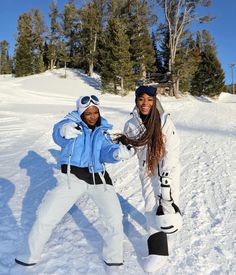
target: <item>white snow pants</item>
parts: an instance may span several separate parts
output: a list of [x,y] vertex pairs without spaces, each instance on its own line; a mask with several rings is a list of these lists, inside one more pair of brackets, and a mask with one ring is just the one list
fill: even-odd
[[44,246],[50,237],[51,232],[82,194],[86,193],[91,197],[98,207],[100,215],[106,229],[103,235],[104,242],[103,251],[103,259],[108,263],[123,263],[123,236],[122,213],[119,201],[113,186],[107,184],[105,189],[103,184],[95,185],[90,185],[74,176],[72,173],[70,176],[70,190],[68,187],[66,174],[60,174],[58,178],[58,184],[56,188],[51,191],[49,191],[43,200],[37,212],[37,217],[29,235],[28,240],[23,251],[18,254],[17,259],[26,263],[37,263],[39,260]]
[[[145,202],[145,214],[149,235],[151,235],[158,232],[159,231],[156,224],[156,220],[155,218],[157,207],[159,204],[160,187],[161,181],[160,183],[160,178],[158,175],[152,176],[151,177],[147,174],[146,169],[146,165],[143,165],[144,161],[139,160],[139,164],[140,170],[139,174],[142,185],[142,192]],[[174,201],[178,206],[179,202],[179,184],[180,172],[180,168],[178,164],[177,163],[175,169],[172,169],[172,178],[171,193]]]

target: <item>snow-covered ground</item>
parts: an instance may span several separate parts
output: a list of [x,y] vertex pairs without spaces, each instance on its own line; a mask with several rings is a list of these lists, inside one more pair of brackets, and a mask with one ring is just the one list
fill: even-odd
[[[62,78],[63,70],[17,79],[8,76],[0,76],[0,230],[0,274],[31,274],[80,275],[107,274],[101,255],[103,227],[95,205],[87,196],[83,196],[57,226],[45,248],[40,262],[36,266],[28,268],[15,265],[14,259],[23,239],[28,233],[35,219],[36,211],[46,192],[56,185],[55,174],[59,172],[56,161],[60,149],[52,141],[51,134],[53,125],[75,107],[75,101],[80,95],[95,94],[100,96],[102,114],[113,124],[116,131],[122,130],[124,122],[129,118],[129,113],[133,107],[134,98],[133,93],[124,98],[112,95],[101,95],[98,77],[91,78],[77,71],[70,71],[67,79]],[[216,101],[211,101],[205,98],[184,97],[177,100],[173,98],[160,98],[164,107],[171,114],[181,138],[181,205],[184,221],[184,228],[175,236],[168,265],[156,274],[199,274],[236,274],[235,221],[236,199],[236,96],[224,94]],[[124,212],[124,249],[125,253],[124,266],[117,268],[117,274],[128,275],[140,275],[145,274],[141,266],[141,258],[146,255],[146,234],[144,210],[136,159],[133,158],[126,162],[108,166]]]

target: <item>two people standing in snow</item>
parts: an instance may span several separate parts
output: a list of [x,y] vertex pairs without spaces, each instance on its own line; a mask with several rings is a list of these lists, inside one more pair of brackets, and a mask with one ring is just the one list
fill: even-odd
[[38,262],[44,246],[51,234],[53,229],[83,193],[88,193],[97,205],[106,229],[104,235],[103,258],[106,265],[123,265],[123,232],[121,207],[110,178],[104,166],[105,163],[115,163],[119,161],[128,159],[136,153],[139,161],[139,174],[142,185],[143,196],[145,201],[145,213],[149,235],[147,242],[149,256],[144,259],[143,267],[146,272],[154,272],[166,263],[169,254],[167,234],[173,234],[181,228],[182,220],[178,206],[179,200],[179,178],[180,174],[179,159],[179,139],[169,114],[157,110],[156,89],[150,86],[140,86],[135,92],[135,106],[132,118],[126,122],[124,129],[124,135],[117,138],[123,143],[113,144],[107,132],[112,126],[100,115],[98,98],[94,95],[80,97],[77,101],[77,110],[69,114],[61,121],[54,126],[53,135],[54,141],[62,148],[61,155],[61,173],[58,177],[58,186],[53,190],[49,192],[39,208],[37,218],[30,232],[27,243],[23,251],[16,257],[16,263],[24,265],[32,265]]
[[135,107],[132,113],[133,117],[125,123],[124,134],[122,138],[125,144],[130,144],[135,147],[139,163],[139,174],[142,185],[142,191],[145,202],[145,213],[149,235],[147,242],[148,250],[148,256],[144,259],[143,268],[146,272],[154,272],[166,263],[169,254],[168,249],[168,241],[167,234],[171,234],[176,232],[182,227],[182,218],[178,207],[179,201],[179,184],[180,174],[179,151],[179,139],[174,125],[168,114],[164,112],[156,96],[156,88],[149,86],[140,86],[135,92]]
[[104,240],[104,244],[102,253],[104,262],[108,265],[123,265],[123,235],[122,212],[118,198],[113,186],[112,181],[108,173],[105,169],[105,163],[113,163],[130,158],[135,153],[133,148],[127,149],[126,145],[112,143],[107,131],[113,127],[100,115],[99,104],[99,99],[94,95],[90,96],[82,96],[77,101],[77,110],[70,113],[61,121],[54,126],[53,133],[53,139],[61,148],[60,165],[61,163],[61,172],[58,176],[58,184],[53,190],[48,192],[41,204],[38,211],[36,220],[31,230],[26,244],[15,260],[18,264],[29,266],[36,264],[39,260],[45,244],[50,237],[53,230],[63,217],[67,213],[82,194],[87,193],[93,200],[97,206],[106,230],[103,235]]

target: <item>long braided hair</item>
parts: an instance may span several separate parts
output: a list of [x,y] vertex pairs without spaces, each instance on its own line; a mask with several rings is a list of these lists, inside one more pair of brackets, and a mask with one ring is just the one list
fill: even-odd
[[[159,162],[163,157],[165,153],[165,146],[164,137],[162,133],[161,127],[161,123],[160,114],[156,106],[156,99],[154,96],[153,105],[150,112],[147,116],[143,116],[140,112],[140,116],[146,129],[140,136],[140,134],[133,138],[125,137],[127,138],[127,142],[135,147],[140,147],[146,145],[147,147],[147,157],[146,155],[147,163],[147,169],[150,175],[154,175]],[[138,95],[135,101],[137,106]]]

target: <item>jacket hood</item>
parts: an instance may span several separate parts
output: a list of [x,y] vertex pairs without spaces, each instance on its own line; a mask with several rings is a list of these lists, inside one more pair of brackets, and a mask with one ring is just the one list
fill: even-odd
[[[132,109],[134,110],[130,113],[132,114],[134,119],[135,119],[140,123],[138,124],[142,124],[142,119],[141,119],[139,110],[137,106],[136,106]],[[165,125],[167,118],[170,114],[166,112],[162,112],[161,114],[160,112],[161,123],[161,127],[163,127]],[[145,130],[145,127],[144,128]]]

